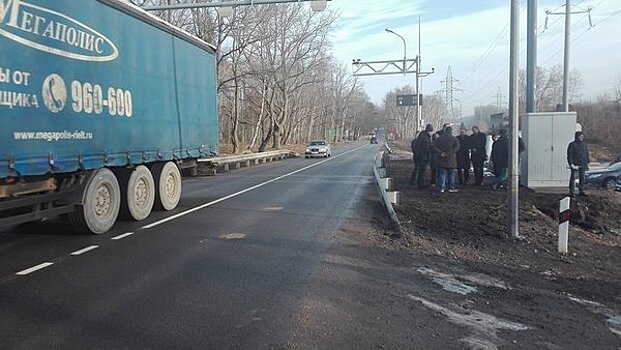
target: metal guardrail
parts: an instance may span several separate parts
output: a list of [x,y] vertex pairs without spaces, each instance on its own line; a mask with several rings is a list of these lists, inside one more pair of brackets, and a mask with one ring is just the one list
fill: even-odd
[[373,170],[376,185],[380,194],[383,204],[387,211],[393,224],[400,230],[401,225],[396,212],[393,207],[393,203],[398,203],[399,197],[399,192],[395,191],[390,191],[392,186],[392,179],[386,177],[385,156],[385,151],[381,151],[375,156]]
[[242,167],[242,164],[247,167],[253,165],[257,165],[261,163],[265,163],[284,159],[291,157],[293,153],[289,150],[279,150],[275,151],[256,153],[208,158],[202,158],[197,160],[198,163],[209,166],[214,169],[218,167],[222,167],[223,171],[226,172],[230,171],[231,167],[234,169],[238,169]]

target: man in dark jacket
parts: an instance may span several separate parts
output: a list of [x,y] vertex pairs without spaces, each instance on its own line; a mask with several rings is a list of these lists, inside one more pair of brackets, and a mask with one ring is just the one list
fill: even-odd
[[[438,179],[438,172],[437,157],[438,159],[436,152],[431,151],[431,156],[430,162],[431,176],[431,184],[433,187],[436,183]],[[443,124],[442,128],[432,135],[432,144],[436,140],[444,133],[447,126],[451,125],[446,123],[444,124]]]
[[424,188],[424,176],[426,169],[429,164],[431,155],[431,136],[433,132],[433,127],[431,124],[427,124],[425,130],[420,133],[417,138],[413,140],[411,145],[415,166],[410,178],[410,184],[414,185],[415,182],[420,190]]
[[449,192],[457,192],[455,185],[455,181],[457,164],[456,155],[460,147],[459,142],[452,134],[452,127],[447,126],[441,136],[440,135],[433,144],[433,150],[437,156],[437,163],[439,170],[439,175],[438,184],[441,193],[445,193],[447,174],[449,181]]
[[469,141],[470,145],[471,158],[474,170],[475,184],[479,186],[482,185],[483,179],[483,171],[484,163],[487,159],[486,149],[487,137],[484,133],[480,132],[478,126],[473,126],[472,129],[473,133],[470,137]]
[[460,186],[468,184],[470,175],[470,160],[469,137],[467,134],[467,129],[463,128],[460,130],[460,134],[457,138],[459,142],[460,146],[459,150],[457,153],[457,173]]
[[578,174],[579,182],[579,195],[586,195],[584,191],[585,171],[588,170],[588,165],[590,161],[588,149],[585,139],[584,133],[580,132],[575,132],[575,140],[568,145],[567,152],[567,161],[571,169],[570,182],[569,184],[570,196],[574,196],[576,173]]
[[495,191],[499,186],[504,186],[508,175],[508,171],[509,145],[506,129],[501,129],[499,137],[497,141],[493,144],[491,156],[491,160],[497,172],[495,173],[496,179],[492,187]]

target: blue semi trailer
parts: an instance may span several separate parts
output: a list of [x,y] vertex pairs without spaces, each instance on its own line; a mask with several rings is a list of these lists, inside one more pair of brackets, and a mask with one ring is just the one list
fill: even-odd
[[132,5],[115,0],[0,0],[0,226],[11,225],[65,215],[77,231],[99,234],[108,231],[120,217],[138,220],[145,219],[153,209],[172,210],[177,206],[181,192],[181,173],[195,169],[196,159],[218,152],[218,130],[215,48],[210,45],[152,16]]

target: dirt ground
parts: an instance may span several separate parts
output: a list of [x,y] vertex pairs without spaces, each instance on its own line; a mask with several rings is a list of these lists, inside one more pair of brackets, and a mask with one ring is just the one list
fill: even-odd
[[[407,183],[411,164],[406,160],[392,160],[387,169],[397,181],[397,188],[403,192],[404,204],[397,209],[404,228],[400,235],[395,235],[375,188],[370,186],[356,203],[351,216],[336,235],[311,284],[295,329],[295,335],[285,348],[298,349],[621,349],[621,282],[615,269],[619,264],[619,239],[612,233],[596,233],[581,229],[572,230],[569,256],[556,254],[555,220],[542,212],[532,208],[531,203],[550,203],[558,198],[541,195],[523,196],[532,199],[522,210],[522,233],[525,238],[515,241],[505,236],[503,207],[505,193],[471,188],[443,196],[432,190],[412,190]],[[614,231],[613,224],[604,227]]]
[[574,277],[586,276],[607,278],[621,282],[621,193],[594,189],[588,191],[589,196],[572,198],[571,207],[569,254],[565,256],[557,254],[557,248],[559,200],[567,196],[563,193],[537,193],[526,188],[520,188],[520,239],[514,240],[508,237],[506,221],[507,200],[507,190],[492,191],[488,184],[480,187],[472,185],[458,186],[459,192],[440,194],[435,187],[419,190],[408,184],[413,165],[406,145],[396,143],[396,154],[388,164],[388,175],[394,178],[397,190],[402,192],[403,205],[396,207],[406,232],[412,233],[410,244],[430,249],[432,253],[454,254],[465,260],[490,262],[515,267],[527,265],[529,269],[552,271]]
[[[385,233],[393,239],[378,239],[378,244],[429,258],[430,270],[419,270],[437,282],[446,279],[467,282],[468,278],[462,277],[470,274],[487,276],[487,282],[477,284],[490,286],[490,280],[511,287],[504,290],[487,291],[483,301],[495,311],[516,315],[530,327],[555,333],[555,341],[526,342],[544,348],[555,348],[561,342],[566,344],[562,348],[621,348],[621,193],[613,193],[595,189],[588,191],[589,196],[572,200],[569,253],[565,255],[557,253],[558,235],[558,201],[566,196],[562,193],[554,194],[536,193],[524,188],[520,188],[520,239],[509,238],[506,222],[506,204],[507,192],[503,190],[492,191],[490,186],[460,186],[458,193],[441,193],[435,188],[419,189],[408,184],[413,165],[407,144],[393,143],[395,153],[387,165],[387,175],[394,178],[395,190],[401,191],[402,204],[395,207],[403,228],[399,236],[386,229]],[[597,328],[601,334],[591,333]],[[562,342],[558,336],[567,338]]]

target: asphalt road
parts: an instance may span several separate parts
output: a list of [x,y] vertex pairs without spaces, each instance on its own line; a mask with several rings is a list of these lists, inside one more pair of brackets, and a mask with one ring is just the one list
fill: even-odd
[[[359,197],[372,186],[371,164],[377,146],[361,142],[336,147],[330,159],[294,159],[242,169],[228,174],[186,180],[179,208],[173,212],[159,212],[142,222],[124,222],[117,224],[111,232],[98,236],[75,235],[60,221],[9,228],[0,231],[0,340],[3,348],[181,348],[185,349],[228,348],[279,348],[288,347],[312,278],[339,228],[352,211]],[[46,266],[29,274],[29,269],[36,266]]]

